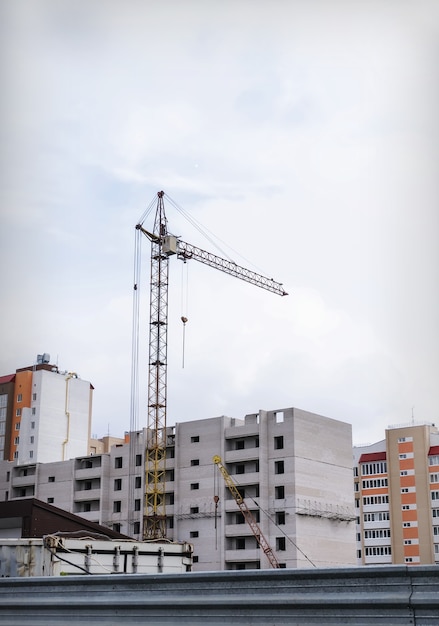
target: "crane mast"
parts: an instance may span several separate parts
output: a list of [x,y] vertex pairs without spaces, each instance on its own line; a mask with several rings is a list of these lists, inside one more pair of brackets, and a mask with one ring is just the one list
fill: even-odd
[[280,283],[238,265],[229,260],[222,258],[183,241],[168,232],[164,204],[164,192],[157,192],[157,204],[153,232],[148,232],[140,223],[135,226],[151,241],[149,349],[148,394],[148,416],[145,461],[145,504],[143,520],[143,539],[162,539],[166,537],[166,520],[165,493],[167,431],[166,426],[167,398],[167,354],[169,257],[175,255],[181,260],[193,259],[264,289],[283,296],[287,294]]
[[245,520],[249,526],[260,547],[268,559],[273,568],[279,568],[280,566],[278,561],[273,551],[261,530],[255,518],[249,509],[245,501],[227,470],[223,464],[220,456],[215,455],[212,460],[217,466],[223,477],[226,484],[242,514]]

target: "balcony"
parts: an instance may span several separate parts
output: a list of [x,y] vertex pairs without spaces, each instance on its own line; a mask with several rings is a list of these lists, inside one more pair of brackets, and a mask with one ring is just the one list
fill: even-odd
[[255,562],[255,561],[259,562],[261,558],[261,552],[259,548],[252,548],[254,549],[231,550],[225,550],[225,559],[226,563],[235,562],[245,562],[250,561]]
[[260,447],[254,447],[252,448],[248,448],[236,450],[227,451],[225,454],[225,463],[231,463],[247,461],[255,460],[259,460]]
[[83,468],[75,470],[75,480],[83,480],[97,478],[101,476],[102,472],[102,466],[97,466],[95,467],[87,468]]
[[99,488],[78,490],[74,492],[74,496],[73,497],[75,502],[80,502],[92,500],[99,500],[101,496],[101,491],[100,486]]

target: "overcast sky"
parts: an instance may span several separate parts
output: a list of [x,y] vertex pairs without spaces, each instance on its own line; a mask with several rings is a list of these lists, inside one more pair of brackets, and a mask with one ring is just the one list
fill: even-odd
[[[121,435],[130,428],[133,265],[135,225],[160,189],[230,248],[233,260],[283,282],[289,296],[282,298],[194,262],[187,265],[171,258],[168,367],[168,423],[225,415],[242,418],[247,413],[293,406],[352,423],[355,444],[381,440],[387,425],[439,420],[439,259],[438,120],[439,3],[433,1],[314,0],[228,1],[122,1],[2,0],[0,12],[2,74],[1,147],[1,328],[0,375],[34,363],[37,353],[48,352],[61,369],[74,371],[94,385],[93,433]],[[140,425],[147,425],[146,390],[149,277],[149,249],[146,239],[142,247],[141,370]],[[187,241],[219,254],[170,204],[166,204],[169,230]],[[184,369],[182,365],[182,314],[187,314]]]

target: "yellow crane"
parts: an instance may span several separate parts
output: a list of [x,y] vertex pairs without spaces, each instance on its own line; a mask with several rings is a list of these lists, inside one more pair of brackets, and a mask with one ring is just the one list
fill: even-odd
[[[148,407],[147,441],[145,459],[145,506],[143,520],[143,539],[161,539],[166,537],[165,486],[167,433],[166,428],[167,384],[167,347],[169,258],[174,255],[185,262],[192,259],[224,272],[249,283],[282,296],[288,295],[281,284],[271,279],[238,265],[232,261],[218,256],[187,243],[169,232],[165,213],[164,202],[165,193],[161,190],[157,195],[157,205],[153,230],[150,232],[143,227],[142,221],[136,225],[136,233],[145,235],[151,243],[150,306],[149,341]],[[136,282],[134,288],[136,292],[138,287]],[[181,318],[184,323],[187,318]],[[136,244],[136,250],[140,247]]]
[[232,478],[223,464],[220,456],[215,455],[212,460],[217,466],[222,475],[227,486],[232,495],[258,543],[273,568],[280,568],[279,563],[272,549],[259,526],[254,516],[248,507]]

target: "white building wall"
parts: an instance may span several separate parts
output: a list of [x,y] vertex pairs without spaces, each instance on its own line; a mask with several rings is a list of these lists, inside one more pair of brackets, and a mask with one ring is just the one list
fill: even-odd
[[38,462],[42,463],[67,460],[87,453],[91,426],[91,405],[92,399],[90,383],[71,374],[38,370],[33,372],[32,391],[32,407],[23,410],[20,432],[20,441],[18,449],[18,460],[20,464],[32,462]]

